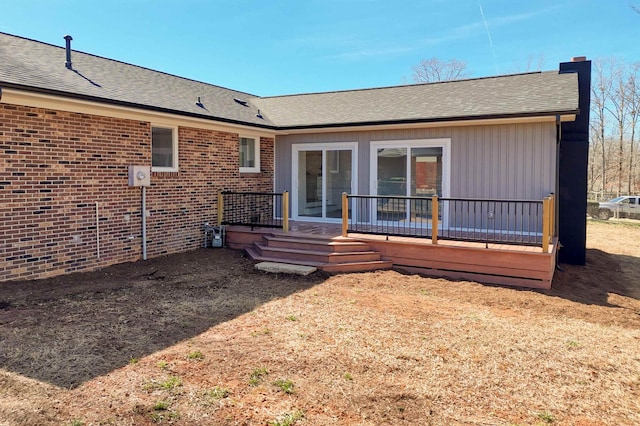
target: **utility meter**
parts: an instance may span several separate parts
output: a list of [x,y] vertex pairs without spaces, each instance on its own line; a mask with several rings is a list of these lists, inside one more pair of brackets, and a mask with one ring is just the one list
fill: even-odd
[[151,169],[150,166],[129,165],[129,186],[150,186]]

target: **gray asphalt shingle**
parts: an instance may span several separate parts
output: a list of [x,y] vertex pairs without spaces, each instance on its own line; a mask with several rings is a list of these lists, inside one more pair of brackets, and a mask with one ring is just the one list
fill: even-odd
[[[110,101],[152,108],[156,108],[209,118],[214,118],[253,125],[272,126],[270,122],[256,116],[258,110],[250,104],[244,106],[234,101],[234,97],[249,101],[255,96],[249,94],[156,71],[72,50],[71,56],[73,71],[65,67],[65,48],[0,33],[0,84],[13,84],[94,98],[98,100]],[[199,96],[204,108],[195,105]]]
[[253,99],[254,103],[266,113],[266,117],[277,125],[285,127],[333,125],[343,123],[366,123],[404,121],[432,121],[461,118],[520,115],[548,114],[576,111],[578,107],[577,74],[560,74],[556,71],[425,84],[372,89],[262,98]]
[[[260,97],[76,51],[72,52],[73,71],[65,68],[65,48],[5,34],[0,32],[0,85],[31,88],[114,103],[118,103],[256,126],[285,129],[295,128],[419,121],[430,121],[549,114],[578,112],[578,86],[576,73],[560,74],[556,71],[531,73],[447,82],[357,90],[270,97]],[[237,103],[234,98],[248,101],[247,106]],[[204,108],[195,105],[199,97]],[[259,108],[263,118],[257,116]]]

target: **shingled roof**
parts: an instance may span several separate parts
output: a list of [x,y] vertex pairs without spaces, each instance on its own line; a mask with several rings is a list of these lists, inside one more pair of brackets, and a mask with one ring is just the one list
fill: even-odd
[[[71,55],[72,69],[65,68],[65,48],[6,34],[0,32],[0,86],[20,88],[78,98],[200,117],[221,121],[265,127],[273,127],[272,123],[263,118],[257,117],[258,109],[249,102],[256,96],[216,86],[73,50]],[[245,106],[233,99],[248,102]],[[199,98],[202,106],[196,105]]]
[[494,77],[382,88],[261,98],[257,98],[252,101],[266,113],[268,118],[278,126],[289,128],[322,127],[407,122],[427,122],[566,114],[578,112],[578,89],[577,74],[560,74],[556,71],[550,71]]
[[343,126],[352,126],[534,116],[578,113],[578,86],[577,75],[573,73],[561,74],[557,71],[540,72],[435,83],[357,90],[270,97],[260,97],[77,51],[72,52],[72,69],[66,69],[64,48],[3,33],[0,33],[0,86],[34,91],[115,104],[130,106],[278,130]]

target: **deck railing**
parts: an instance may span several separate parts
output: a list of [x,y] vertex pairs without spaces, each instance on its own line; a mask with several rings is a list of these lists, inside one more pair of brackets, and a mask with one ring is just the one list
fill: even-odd
[[551,195],[542,200],[465,199],[461,198],[417,197],[354,195],[343,194],[343,235],[354,233],[430,238],[435,245],[439,240],[455,240],[488,243],[512,244],[530,246],[540,246],[544,252],[548,251],[549,243],[554,235],[555,197]]
[[217,205],[218,213],[218,225],[235,225],[250,226],[252,230],[257,227],[280,228],[287,232],[289,227],[288,220],[289,201],[288,192],[279,193],[259,192],[248,192],[220,191],[218,194],[218,201]]

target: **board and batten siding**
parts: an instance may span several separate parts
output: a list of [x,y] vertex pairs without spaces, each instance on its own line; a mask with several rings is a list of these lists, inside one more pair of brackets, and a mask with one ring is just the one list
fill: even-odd
[[358,194],[370,194],[370,141],[395,141],[440,138],[451,138],[451,160],[450,197],[466,198],[505,199],[526,199],[539,200],[555,190],[556,160],[556,133],[555,124],[550,122],[471,126],[371,131],[362,131],[285,135],[277,135],[275,146],[275,190],[279,192],[292,190],[292,144],[313,143],[358,142]]

